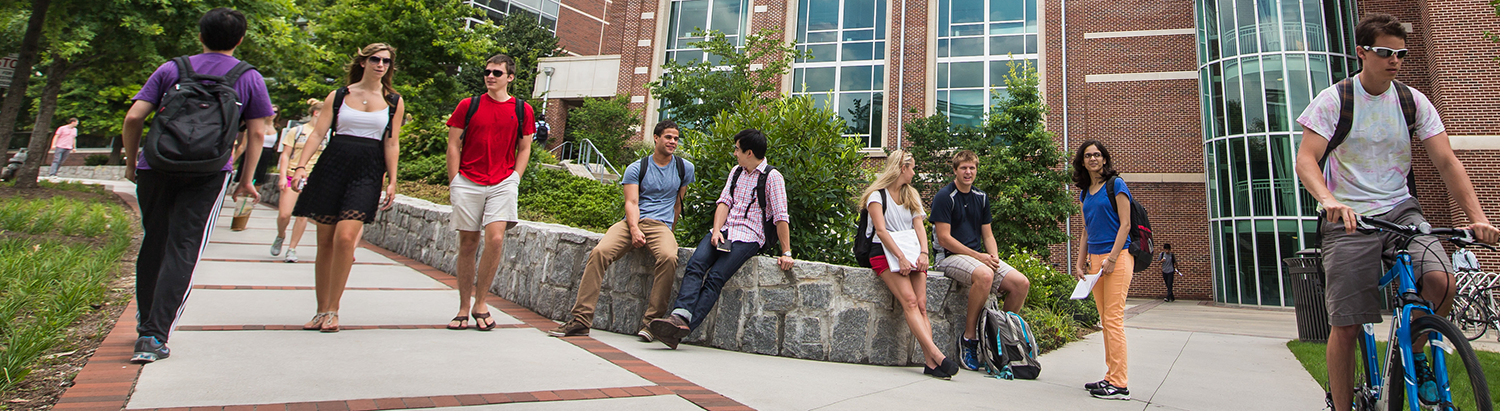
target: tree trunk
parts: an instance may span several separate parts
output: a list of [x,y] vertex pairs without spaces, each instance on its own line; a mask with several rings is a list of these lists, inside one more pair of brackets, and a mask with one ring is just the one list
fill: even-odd
[[41,164],[50,164],[51,156],[45,155],[48,151],[51,141],[49,134],[53,131],[52,122],[63,80],[71,69],[65,60],[55,58],[47,72],[47,80],[41,96],[36,119],[28,148],[28,153],[35,153],[39,155],[30,155],[17,173],[15,188],[36,188]]
[[124,164],[123,159],[123,149],[122,136],[116,134],[111,140],[111,151],[107,165],[120,165]]
[[13,73],[11,85],[0,107],[0,153],[4,153],[8,149],[15,130],[18,115],[25,103],[27,86],[33,70],[32,66],[36,63],[43,26],[51,0],[34,0],[31,15],[20,47],[18,61]]

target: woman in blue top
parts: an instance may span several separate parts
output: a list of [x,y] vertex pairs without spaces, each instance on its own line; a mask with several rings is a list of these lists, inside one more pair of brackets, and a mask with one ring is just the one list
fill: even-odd
[[[1103,380],[1084,385],[1097,398],[1128,400],[1127,347],[1123,326],[1125,302],[1132,278],[1134,262],[1130,254],[1122,251],[1129,247],[1128,230],[1120,229],[1130,218],[1129,190],[1114,168],[1107,148],[1099,141],[1089,140],[1082,143],[1072,161],[1074,183],[1079,189],[1085,223],[1075,274],[1081,280],[1085,274],[1103,274],[1092,290],[1103,330],[1107,371]],[[1110,202],[1111,190],[1106,183],[1113,180],[1114,206]]]

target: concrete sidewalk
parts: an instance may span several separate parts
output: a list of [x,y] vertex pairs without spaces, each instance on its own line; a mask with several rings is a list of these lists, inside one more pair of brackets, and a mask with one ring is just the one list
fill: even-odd
[[[229,208],[224,209],[195,276],[195,286],[170,342],[172,357],[144,367],[123,365],[119,344],[134,339],[132,321],[125,317],[89,365],[139,373],[126,397],[112,408],[99,402],[62,401],[56,409],[159,409],[193,407],[213,409],[349,409],[378,409],[469,406],[465,410],[551,409],[650,410],[733,409],[792,410],[955,409],[1163,409],[1200,410],[1317,409],[1323,406],[1323,392],[1283,345],[1296,334],[1291,312],[1211,307],[1188,302],[1133,301],[1127,326],[1130,345],[1132,401],[1092,399],[1081,385],[1099,379],[1104,372],[1102,343],[1099,332],[1042,357],[1042,377],[1034,381],[1000,381],[967,371],[947,382],[925,377],[918,368],[840,364],[740,353],[686,345],[675,351],[625,335],[594,330],[592,337],[552,338],[543,333],[557,323],[491,296],[499,328],[490,332],[443,330],[457,307],[452,277],[409,259],[367,245],[359,251],[340,314],[344,332],[327,334],[299,330],[313,314],[312,263],[287,264],[268,253],[275,229],[274,210],[260,205],[245,232],[229,232]],[[312,262],[316,238],[311,227],[298,251],[304,262]],[[79,380],[92,378],[88,367]]]

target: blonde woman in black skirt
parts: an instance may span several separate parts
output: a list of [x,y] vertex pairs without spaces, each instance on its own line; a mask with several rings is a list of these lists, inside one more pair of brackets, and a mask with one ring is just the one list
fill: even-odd
[[382,42],[365,46],[348,66],[348,85],[328,94],[326,109],[321,111],[306,144],[313,147],[319,145],[330,128],[334,135],[322,153],[315,173],[309,175],[307,165],[311,159],[311,151],[304,151],[296,160],[292,185],[302,193],[293,211],[294,216],[305,217],[317,223],[316,280],[317,314],[302,328],[332,333],[339,330],[338,310],[341,297],[348,279],[363,225],[372,222],[376,211],[390,208],[395,196],[401,121],[404,117],[404,103],[390,84],[394,69],[394,49]]

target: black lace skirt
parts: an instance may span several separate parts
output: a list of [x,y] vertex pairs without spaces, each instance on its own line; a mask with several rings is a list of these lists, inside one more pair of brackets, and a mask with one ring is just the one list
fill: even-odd
[[294,208],[293,215],[308,218],[320,224],[334,224],[343,220],[359,220],[367,224],[373,221],[383,189],[382,181],[386,171],[386,165],[382,141],[368,138],[337,135],[331,139],[319,158],[317,166],[310,174]]

